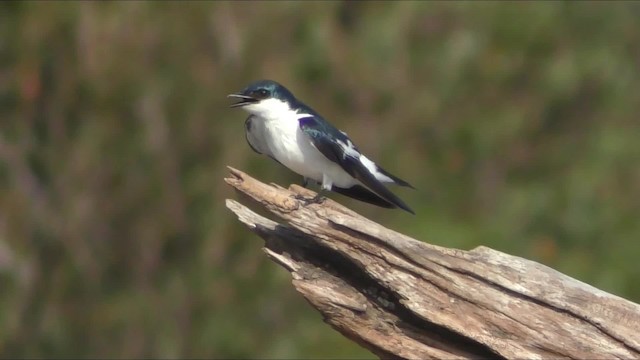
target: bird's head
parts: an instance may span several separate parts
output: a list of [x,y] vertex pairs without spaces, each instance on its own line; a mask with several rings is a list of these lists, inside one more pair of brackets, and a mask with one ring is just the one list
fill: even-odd
[[296,101],[291,92],[282,85],[272,80],[262,80],[253,83],[237,93],[228,95],[228,97],[239,99],[236,103],[232,104],[231,107],[239,107],[255,115],[267,117],[271,114],[278,112],[295,110],[293,108]]

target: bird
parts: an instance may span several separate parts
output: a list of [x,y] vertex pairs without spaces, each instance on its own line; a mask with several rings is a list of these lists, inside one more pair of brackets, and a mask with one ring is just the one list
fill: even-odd
[[260,80],[252,83],[237,93],[229,94],[228,97],[238,100],[229,107],[242,109],[250,114],[245,121],[245,137],[252,150],[273,159],[304,178],[302,184],[306,188],[310,180],[321,186],[320,190],[315,197],[308,199],[297,197],[309,203],[318,203],[324,200],[323,195],[329,190],[365,202],[385,208],[399,208],[415,215],[414,211],[403,201],[386,187],[384,182],[415,189],[412,185],[386,171],[363,154],[345,132],[338,129],[310,107],[298,99],[284,86],[274,80]]

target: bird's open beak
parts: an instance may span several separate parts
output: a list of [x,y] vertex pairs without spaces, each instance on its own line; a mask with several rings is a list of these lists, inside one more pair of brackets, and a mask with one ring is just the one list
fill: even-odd
[[235,103],[230,105],[230,107],[240,107],[245,105],[254,103],[258,102],[258,100],[252,97],[244,95],[236,94],[229,94],[228,97],[231,98],[235,98],[239,99],[239,101]]

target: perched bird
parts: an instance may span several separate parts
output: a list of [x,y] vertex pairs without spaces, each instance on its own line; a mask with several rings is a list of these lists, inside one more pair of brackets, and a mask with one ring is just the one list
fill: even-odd
[[251,114],[245,121],[246,138],[251,148],[256,152],[270,157],[295,172],[303,176],[303,184],[306,188],[309,179],[321,185],[321,190],[315,198],[306,201],[317,202],[322,201],[321,192],[326,191],[334,191],[352,198],[386,208],[400,208],[415,214],[402,200],[385,187],[382,183],[390,183],[413,188],[410,184],[387,172],[361,153],[344,131],[340,131],[311,108],[300,101],[287,89],[279,83],[269,80],[261,80],[251,84],[237,94],[230,94],[229,97],[240,99],[230,107],[240,107]]

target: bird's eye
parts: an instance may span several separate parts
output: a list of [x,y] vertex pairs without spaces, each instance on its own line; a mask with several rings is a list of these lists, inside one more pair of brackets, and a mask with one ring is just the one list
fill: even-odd
[[270,93],[269,92],[268,90],[263,88],[259,88],[252,91],[251,90],[250,96],[254,97],[256,99],[264,99],[268,98]]

